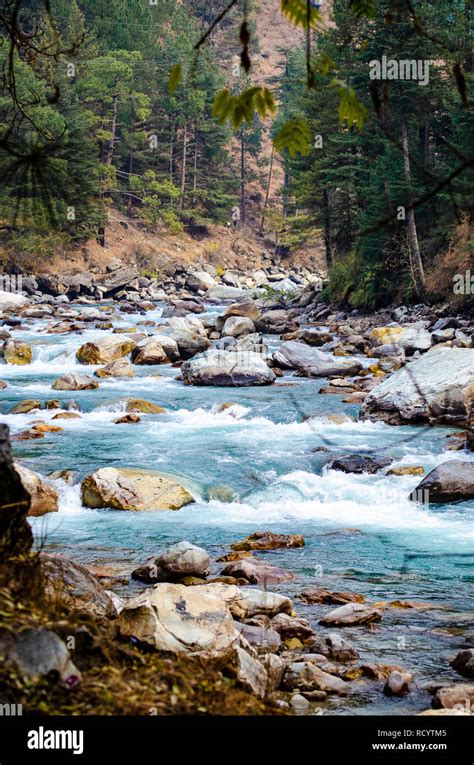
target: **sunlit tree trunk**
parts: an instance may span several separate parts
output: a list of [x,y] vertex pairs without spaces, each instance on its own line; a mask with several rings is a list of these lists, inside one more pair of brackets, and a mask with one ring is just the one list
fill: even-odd
[[405,121],[402,121],[402,142],[404,173],[408,196],[406,210],[408,229],[408,239],[410,263],[411,272],[414,285],[416,292],[419,297],[423,297],[426,292],[426,283],[422,259],[419,246],[413,202],[413,196],[411,176],[409,148],[408,133]]

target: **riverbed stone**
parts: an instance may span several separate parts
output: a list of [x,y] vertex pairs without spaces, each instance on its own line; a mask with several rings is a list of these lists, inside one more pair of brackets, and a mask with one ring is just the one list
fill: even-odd
[[255,326],[253,321],[249,318],[241,316],[231,316],[226,319],[223,329],[223,335],[237,338],[246,335],[255,333]]
[[12,666],[24,677],[34,681],[55,672],[66,686],[73,686],[80,680],[80,672],[72,662],[70,653],[64,642],[54,631],[41,627],[29,627],[17,633],[0,638],[0,653],[7,666]]
[[235,649],[235,662],[237,673],[237,678],[241,684],[259,698],[263,698],[267,692],[268,678],[266,669],[256,656],[252,655],[249,650],[244,650],[241,646],[237,645]]
[[389,376],[373,389],[362,404],[361,415],[362,419],[379,419],[392,424],[415,423],[425,421],[449,424],[466,424],[465,390],[474,376],[474,349],[458,348],[440,348],[435,346],[430,351]]
[[187,586],[170,583],[161,583],[154,585],[139,595],[127,601],[119,616],[119,629],[122,635],[134,638],[150,645],[158,650],[180,653],[196,654],[210,658],[219,658],[234,654],[238,642],[239,634],[235,629],[231,612],[219,589],[227,586],[223,585]]
[[53,390],[90,390],[99,388],[99,383],[94,378],[73,372],[60,376],[52,385]]
[[269,385],[275,381],[275,374],[268,366],[265,361],[259,354],[248,351],[241,351],[234,353],[230,351],[211,350],[183,363],[181,370],[185,383],[192,385],[227,386],[238,386]]
[[324,615],[319,621],[323,626],[340,627],[369,624],[378,621],[382,618],[381,612],[376,608],[364,604],[356,603],[349,603],[334,610]]
[[204,549],[186,541],[182,541],[167,548],[156,557],[151,558],[132,572],[132,578],[148,583],[154,583],[164,581],[174,581],[184,576],[204,577],[208,574],[210,559],[208,554]]
[[293,607],[291,599],[278,593],[267,590],[261,590],[251,587],[240,587],[239,591],[243,599],[243,603],[245,608],[245,618],[250,618],[258,614],[264,614],[270,617],[274,616],[279,613],[284,613],[291,614]]
[[153,337],[140,341],[132,352],[132,360],[135,365],[153,365],[167,363],[170,361],[162,345]]
[[231,316],[244,317],[250,319],[253,323],[261,317],[261,311],[255,302],[249,299],[249,300],[230,305],[225,311],[222,317],[224,320]]
[[274,355],[275,362],[298,370],[309,377],[324,377],[333,375],[342,376],[350,376],[358,374],[362,369],[361,361],[354,358],[336,357],[331,353],[319,350],[304,343],[296,341],[288,341],[283,343]]
[[460,674],[469,678],[474,678],[474,648],[470,648],[462,651],[457,654],[455,658],[451,661],[450,666]]
[[363,595],[349,591],[331,591],[326,588],[319,587],[303,591],[298,597],[307,603],[312,604],[329,604],[342,605],[353,602],[363,603],[365,599]]
[[31,501],[30,508],[28,512],[28,516],[41,516],[51,512],[58,512],[58,493],[54,487],[49,484],[37,473],[22,465],[15,463],[15,468],[19,476],[24,487],[31,497]]
[[358,474],[367,473],[372,474],[376,473],[383,468],[388,466],[392,460],[388,458],[377,457],[377,458],[360,455],[351,454],[343,455],[333,460],[327,465],[327,469],[341,471],[347,473],[353,473]]
[[462,710],[467,709],[472,711],[474,703],[474,683],[456,683],[458,684],[446,685],[436,690],[432,703],[432,706],[436,709],[442,708],[447,709],[458,709]]
[[424,475],[425,471],[422,466],[410,465],[405,466],[401,466],[390,468],[386,471],[386,475],[402,476],[411,475]]
[[117,615],[112,601],[103,588],[99,581],[84,565],[60,555],[46,554],[42,553],[40,557],[41,569],[46,581],[46,591],[48,595],[55,599],[59,598],[68,609],[87,613],[97,618],[113,617]]
[[301,660],[293,663],[288,666],[284,674],[282,682],[282,689],[289,691],[293,690],[306,691],[312,691],[317,690],[338,695],[347,695],[348,691],[347,683],[337,677],[322,670],[313,662]]
[[241,634],[258,653],[265,653],[271,651],[276,651],[281,645],[282,641],[279,633],[268,626],[260,626],[251,624],[236,622],[235,626]]
[[79,348],[76,354],[78,361],[82,364],[107,364],[126,356],[134,349],[136,344],[134,340],[125,336],[115,335],[108,335],[105,337],[86,343]]
[[141,422],[141,419],[139,415],[130,413],[122,416],[114,421],[114,424],[135,424]]
[[250,584],[275,584],[293,579],[293,574],[278,567],[253,558],[247,558],[242,560],[231,562],[220,573],[225,576],[233,576],[240,579],[244,579]]
[[95,508],[109,508],[117,510],[145,511],[150,510],[176,510],[195,501],[187,490],[174,480],[161,474],[139,469],[106,467],[102,468],[87,476],[81,484],[82,502],[86,507]]
[[403,696],[410,692],[410,684],[413,679],[411,673],[405,671],[403,672],[397,670],[393,670],[389,675],[385,683],[383,691],[386,696]]
[[279,534],[269,531],[255,532],[244,539],[231,544],[231,549],[237,551],[260,550],[269,550],[283,548],[298,548],[304,546],[304,539],[303,535],[297,534]]
[[419,501],[420,496],[427,496],[430,503],[443,503],[465,501],[474,498],[474,463],[457,459],[446,461],[426,475],[410,495],[410,500]]
[[166,409],[160,406],[146,400],[140,399],[128,398],[125,407],[125,412],[130,413],[159,414],[166,412]]
[[95,371],[94,375],[100,378],[117,377],[124,377],[131,378],[135,376],[135,372],[131,363],[127,359],[123,358],[112,362],[101,368]]
[[9,339],[4,342],[2,349],[3,356],[5,363],[16,365],[26,365],[32,363],[32,355],[33,355],[31,346],[27,343],[21,340]]
[[195,272],[191,272],[187,277],[186,282],[186,286],[189,290],[198,292],[199,291],[205,291],[217,285],[217,283],[213,276],[204,271],[197,271]]
[[284,613],[279,613],[271,621],[271,628],[278,633],[283,641],[293,638],[297,638],[303,641],[311,637],[315,634],[314,631],[306,619],[298,617],[294,617]]
[[13,406],[10,410],[8,414],[26,414],[30,412],[35,409],[41,409],[41,402],[38,400],[24,400]]

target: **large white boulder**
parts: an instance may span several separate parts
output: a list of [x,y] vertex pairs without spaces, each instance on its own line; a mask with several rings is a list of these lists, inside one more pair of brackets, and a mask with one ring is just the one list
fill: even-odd
[[383,420],[391,424],[401,424],[409,422],[432,421],[464,424],[467,418],[465,392],[470,382],[474,380],[474,349],[460,348],[437,348],[436,346],[420,358],[413,361],[391,375],[369,393],[362,406],[361,413],[363,418]]
[[211,658],[226,656],[234,653],[240,636],[235,627],[227,599],[238,595],[238,588],[224,585],[185,586],[178,584],[161,583],[155,585],[131,600],[127,601],[119,617],[119,629],[122,635],[133,637],[152,646],[158,650],[182,653],[197,654]]
[[274,355],[275,361],[281,366],[300,370],[309,377],[324,377],[334,375],[348,376],[355,375],[362,370],[362,363],[355,358],[334,356],[330,353],[319,350],[304,343],[296,341],[285,341]]
[[84,478],[81,489],[83,503],[86,507],[95,508],[110,508],[118,510],[146,511],[151,510],[177,510],[194,501],[190,493],[178,483],[170,478],[154,472],[136,469],[106,467],[98,470]]
[[195,385],[222,386],[242,386],[267,385],[275,382],[275,374],[268,366],[264,358],[255,352],[247,351],[232,352],[214,349],[198,355],[184,363],[181,368],[184,381],[188,384]]

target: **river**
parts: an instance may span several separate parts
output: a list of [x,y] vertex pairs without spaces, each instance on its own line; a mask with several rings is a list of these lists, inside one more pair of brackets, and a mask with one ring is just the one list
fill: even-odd
[[[75,353],[80,345],[104,334],[103,329],[58,335],[45,334],[46,320],[29,320],[27,329],[14,332],[33,346],[33,363],[23,366],[1,365],[0,376],[9,386],[0,392],[1,417],[14,434],[27,429],[36,418],[49,422],[58,410],[22,415],[7,414],[13,405],[24,399],[77,401],[83,417],[55,422],[65,429],[36,440],[14,442],[15,457],[45,477],[53,470],[72,469],[77,473],[73,487],[57,479],[54,483],[61,496],[59,512],[31,519],[37,544],[87,564],[114,565],[119,570],[129,570],[167,544],[186,539],[205,548],[214,559],[227,550],[230,543],[256,530],[305,534],[304,548],[263,552],[258,556],[295,573],[295,580],[271,588],[295,598],[295,609],[320,632],[319,617],[334,606],[306,605],[296,597],[303,589],[316,586],[362,593],[369,602],[408,600],[433,604],[433,609],[387,608],[381,623],[373,629],[345,628],[340,633],[355,645],[363,661],[402,665],[415,675],[414,691],[402,699],[386,698],[379,683],[360,680],[349,698],[333,698],[317,706],[318,714],[407,714],[429,707],[431,698],[425,689],[429,683],[460,679],[449,667],[449,661],[474,629],[471,615],[474,548],[473,502],[427,506],[407,500],[410,492],[420,481],[418,476],[353,475],[324,469],[329,453],[369,452],[391,457],[396,465],[422,465],[426,471],[459,454],[444,450],[448,428],[392,427],[381,423],[357,422],[358,406],[342,403],[343,396],[318,394],[325,380],[308,380],[287,372],[274,386],[246,388],[190,387],[175,379],[180,371],[168,365],[137,367],[135,379],[102,379],[98,390],[69,393],[50,390],[55,378],[69,371],[90,372],[95,368],[76,364]],[[192,493],[196,502],[178,511],[139,513],[84,509],[80,500],[80,480],[94,469],[111,465],[147,468],[176,476]],[[129,396],[146,399],[166,408],[164,415],[143,415],[140,424],[114,425]],[[142,315],[127,314],[113,326],[129,326],[144,320]],[[210,490],[225,486],[228,502],[209,498]],[[133,584],[115,590],[122,595],[141,589],[143,585]],[[332,422],[327,416],[339,413],[349,415],[344,422]],[[161,306],[144,318],[160,322]],[[278,338],[266,338],[271,348],[278,346]],[[224,401],[233,405],[218,411]]]

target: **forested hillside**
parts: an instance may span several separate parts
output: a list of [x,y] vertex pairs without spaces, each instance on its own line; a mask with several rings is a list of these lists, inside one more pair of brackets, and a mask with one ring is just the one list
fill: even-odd
[[[441,296],[452,291],[452,274],[468,267],[473,254],[470,233],[473,125],[468,101],[473,69],[469,35],[472,13],[464,0],[421,0],[414,6],[397,0],[336,0],[328,6],[297,0],[275,2],[273,16],[270,2],[226,3],[222,0],[159,0],[52,0],[50,14],[43,0],[8,1],[1,16],[3,85],[0,97],[1,173],[0,214],[5,262],[14,267],[16,255],[30,254],[43,260],[95,240],[107,246],[107,221],[112,209],[162,236],[210,236],[216,223],[246,230],[253,235],[266,235],[276,250],[289,256],[299,248],[323,242],[330,273],[329,297],[356,307],[373,307],[396,298],[406,301]],[[427,83],[390,78],[370,79],[371,62],[383,57],[428,62]]]

